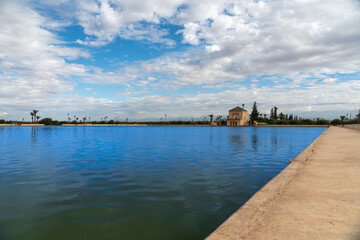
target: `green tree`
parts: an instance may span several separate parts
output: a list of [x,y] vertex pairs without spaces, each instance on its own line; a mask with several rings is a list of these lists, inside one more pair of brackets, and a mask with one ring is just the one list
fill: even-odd
[[222,116],[220,115],[218,116],[217,116],[215,121],[220,125],[222,124]]
[[53,123],[52,119],[50,118],[44,118],[40,120],[39,123],[41,124],[48,125],[52,125]]
[[331,124],[335,125],[335,126],[339,124],[341,124],[341,120],[339,119],[335,119],[331,121]]
[[32,112],[30,112],[31,117],[31,121],[34,122],[34,113]]
[[274,114],[273,112],[274,116],[274,119],[277,120],[278,118],[277,112],[278,108],[276,107],[274,107]]
[[343,127],[344,125],[344,121],[346,117],[347,116],[340,116],[341,121],[342,125]]
[[258,113],[256,101],[255,100],[253,106],[252,111],[250,117],[251,120],[253,121],[258,120],[259,116],[259,111]]
[[210,122],[214,121],[213,120],[213,116],[215,115],[211,114],[209,115],[210,119]]
[[279,115],[280,120],[285,120],[286,119],[286,115],[281,112]]
[[33,110],[34,117],[34,121],[38,121],[37,115],[38,111],[39,110]]

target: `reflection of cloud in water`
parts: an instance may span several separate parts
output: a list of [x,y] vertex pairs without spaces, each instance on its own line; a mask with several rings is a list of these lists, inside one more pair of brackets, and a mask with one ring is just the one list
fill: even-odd
[[[324,130],[317,129],[281,128],[262,128],[158,127],[32,127],[28,128],[0,128],[0,149],[4,149],[0,158],[0,175],[5,177],[0,183],[0,189],[12,195],[0,195],[0,208],[9,209],[2,212],[1,218],[5,219],[3,224],[16,224],[19,228],[15,229],[0,229],[0,240],[6,232],[11,240],[19,234],[26,234],[28,239],[37,239],[38,236],[47,234],[49,229],[67,227],[60,223],[76,221],[78,227],[88,226],[93,223],[93,232],[101,232],[105,228],[117,235],[126,234],[131,238],[136,234],[131,229],[139,229],[139,239],[149,238],[147,233],[160,226],[166,226],[170,229],[180,229],[168,235],[166,239],[178,238],[179,231],[186,233],[179,238],[187,239],[192,237],[200,239],[205,237],[203,232],[211,232],[214,227],[209,221],[225,219],[253,194],[287,165],[289,159],[295,156]],[[20,226],[28,226],[30,221],[33,231],[26,231]],[[70,238],[60,232],[59,238],[63,239]],[[45,216],[47,221],[36,226]],[[144,216],[145,212],[147,224],[138,224],[144,222]],[[154,239],[162,233],[153,233]],[[84,236],[71,233],[73,237]]]
[[230,146],[232,149],[234,153],[243,152],[246,148],[247,142],[248,144],[248,139],[247,135],[231,135],[227,138],[229,139]]

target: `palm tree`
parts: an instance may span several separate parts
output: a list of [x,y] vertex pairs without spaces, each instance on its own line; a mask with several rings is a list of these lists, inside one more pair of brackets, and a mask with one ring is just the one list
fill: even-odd
[[346,116],[340,116],[341,122],[342,122],[342,126],[344,126],[344,121]]
[[34,122],[37,118],[37,116],[38,110],[33,110],[34,116]]
[[210,122],[214,121],[213,120],[213,116],[215,115],[211,114],[209,115],[210,119]]
[[32,112],[30,112],[31,117],[31,121],[34,122],[34,113]]
[[36,116],[37,122],[37,124],[40,118],[40,116]]
[[278,119],[277,112],[278,108],[276,107],[274,107],[274,119],[277,120]]

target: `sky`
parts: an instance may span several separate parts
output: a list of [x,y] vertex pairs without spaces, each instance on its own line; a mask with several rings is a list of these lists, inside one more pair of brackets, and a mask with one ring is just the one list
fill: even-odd
[[360,0],[354,0],[264,0],[145,0],[11,0],[0,0],[0,119],[30,120],[30,111],[37,108],[39,116],[62,120],[66,120],[68,116],[89,117],[93,120],[99,120],[107,115],[109,119],[126,120],[159,120],[167,114],[167,119],[200,119],[210,114],[226,116],[229,109],[243,104],[250,113],[255,100],[260,112],[269,114],[271,107],[278,106],[278,111],[303,117],[333,119],[345,114],[355,116],[360,110]]

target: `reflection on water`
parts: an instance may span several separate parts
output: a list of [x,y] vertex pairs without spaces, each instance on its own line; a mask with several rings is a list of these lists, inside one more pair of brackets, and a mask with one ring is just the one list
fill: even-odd
[[8,128],[0,127],[0,239],[164,239],[201,239],[205,237],[238,208],[253,194],[287,165],[289,159],[294,158],[326,128],[279,128],[175,127],[18,127]]
[[277,141],[277,137],[275,133],[272,137],[271,135],[271,145],[273,150],[276,150],[278,146]]
[[256,154],[257,150],[258,135],[257,134],[253,134],[252,137],[252,145],[254,153]]
[[37,127],[31,127],[31,142],[35,144],[37,142],[38,132],[39,128]]
[[242,135],[236,132],[229,134],[228,138],[229,144],[231,148],[231,152],[236,153],[245,151],[245,149],[248,143],[247,144],[249,135]]

